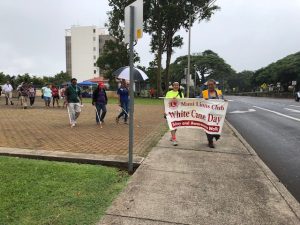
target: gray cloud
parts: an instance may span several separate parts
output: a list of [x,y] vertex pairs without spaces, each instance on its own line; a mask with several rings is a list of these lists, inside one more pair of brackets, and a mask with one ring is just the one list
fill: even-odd
[[[221,56],[238,71],[246,69],[255,70],[289,54],[300,51],[300,0],[294,0],[220,0],[216,3],[222,8],[210,21],[194,25],[192,31],[192,52],[199,52],[210,48]],[[94,25],[103,26],[107,19],[106,13],[109,8],[107,1],[91,0],[13,0],[0,0],[0,25],[1,29],[0,42],[0,71],[11,74],[27,73],[38,75],[53,75],[61,70],[65,70],[65,59],[64,30],[75,24],[80,25]],[[153,59],[153,55],[149,53],[150,48],[144,48],[149,45],[150,37],[145,34],[145,38],[140,41],[136,47],[142,59],[141,63],[145,66]],[[184,36],[185,45],[174,53],[173,58],[187,54],[187,34],[184,30],[178,33]]]

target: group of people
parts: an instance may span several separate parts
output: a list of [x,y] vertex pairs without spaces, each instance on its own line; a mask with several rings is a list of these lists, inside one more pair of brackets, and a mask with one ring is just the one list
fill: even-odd
[[66,103],[65,98],[65,94],[66,86],[63,86],[60,90],[56,85],[48,84],[46,86],[41,89],[42,93],[42,96],[41,96],[45,103],[45,107],[48,108],[50,108],[51,101],[52,99],[52,107],[54,108],[56,102],[57,107],[61,107],[60,106],[59,102],[60,98],[63,99],[63,107],[65,107]]
[[[65,101],[67,105],[70,122],[71,128],[75,127],[77,123],[77,119],[81,113],[82,101],[81,89],[77,85],[77,81],[74,77],[71,81],[71,85],[65,89]],[[95,108],[96,116],[96,122],[98,126],[104,123],[105,115],[106,117],[108,98],[106,92],[104,83],[99,81],[97,88],[93,91],[92,100],[92,104]],[[123,118],[125,124],[127,124],[129,107],[129,90],[128,85],[125,80],[122,80],[121,85],[117,92],[119,101],[119,105],[121,109],[120,114],[116,118],[116,122],[119,123],[121,118]]]
[[[206,100],[211,99],[224,99],[223,95],[221,90],[217,89],[216,85],[216,81],[212,79],[211,79],[207,81],[207,85],[208,89],[203,91],[200,97],[206,99]],[[165,97],[168,98],[184,98],[184,95],[181,90],[178,82],[174,82],[172,86],[172,90],[168,91]],[[214,139],[217,141],[220,137],[220,135],[215,135],[206,133],[209,148],[215,148],[214,143]],[[171,136],[170,140],[174,146],[178,146],[176,135],[176,130],[177,129],[169,131],[171,132]]]
[[[71,83],[68,87],[64,86],[61,90],[54,85],[49,84],[42,88],[42,97],[45,103],[45,107],[50,107],[51,99],[54,108],[55,104],[60,108],[59,101],[60,98],[64,99],[63,107],[67,106],[71,127],[75,127],[79,116],[81,112],[82,102],[82,95],[80,87],[77,84],[77,79],[72,78]],[[103,123],[107,112],[106,106],[108,102],[108,98],[106,92],[104,82],[99,82],[97,88],[93,91],[92,100],[92,104],[95,108],[96,116],[96,122],[99,126]],[[118,96],[119,104],[121,110],[120,114],[116,118],[116,123],[119,123],[122,117],[127,125],[129,109],[129,90],[128,85],[125,80],[122,80],[117,92]],[[30,98],[30,107],[35,103],[36,90],[31,82],[28,84],[24,82],[17,88],[22,107],[27,108],[27,99]],[[208,89],[203,91],[201,97],[205,99],[224,99],[223,96],[222,91],[216,88],[216,81],[212,79],[207,82]],[[168,98],[184,98],[184,94],[181,90],[178,82],[174,82],[172,86],[172,90],[168,91],[165,97]],[[13,105],[12,97],[13,87],[8,80],[2,89],[2,93],[4,93],[6,101],[6,105],[10,104]],[[206,133],[209,147],[214,149],[214,138],[217,142],[221,135],[214,135]],[[171,136],[170,140],[174,146],[178,146],[176,135],[176,129],[171,131]]]
[[[23,82],[17,87],[16,91],[17,89],[18,98],[23,108],[26,109],[28,105],[28,98],[30,101],[30,106],[32,107],[35,101],[36,91],[36,90],[32,83],[29,83]],[[13,92],[13,87],[8,80],[5,85],[3,85],[2,89],[0,92],[4,93],[6,101],[6,105],[14,105],[13,100],[12,102]]]

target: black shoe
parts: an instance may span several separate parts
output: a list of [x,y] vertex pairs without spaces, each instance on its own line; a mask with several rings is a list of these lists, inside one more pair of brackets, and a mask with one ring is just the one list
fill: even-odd
[[12,103],[11,101],[11,105],[14,105],[13,101]]
[[220,135],[216,135],[215,138],[216,142],[217,141],[220,139]]
[[215,148],[214,143],[213,145],[213,141],[209,141],[208,146],[211,148]]

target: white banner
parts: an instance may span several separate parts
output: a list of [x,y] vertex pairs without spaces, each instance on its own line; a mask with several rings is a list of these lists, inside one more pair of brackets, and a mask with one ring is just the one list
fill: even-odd
[[165,107],[165,111],[168,123],[170,130],[181,128],[189,128],[202,129],[206,132],[210,134],[221,134],[227,110],[228,103],[223,100],[209,100],[193,98],[177,99],[171,99],[165,98],[164,101]]

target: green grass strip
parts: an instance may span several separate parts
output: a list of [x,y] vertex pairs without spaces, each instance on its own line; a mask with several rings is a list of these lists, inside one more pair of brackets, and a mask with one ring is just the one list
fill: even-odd
[[0,225],[22,225],[51,224],[56,225],[95,224],[104,215],[105,211],[111,204],[113,200],[126,185],[128,178],[127,174],[114,168],[99,166],[34,160],[6,157],[0,157]]

